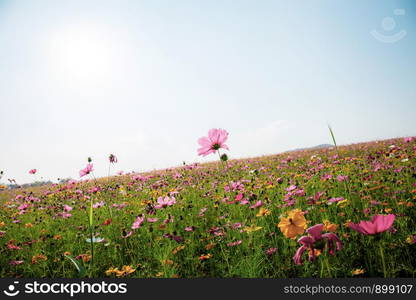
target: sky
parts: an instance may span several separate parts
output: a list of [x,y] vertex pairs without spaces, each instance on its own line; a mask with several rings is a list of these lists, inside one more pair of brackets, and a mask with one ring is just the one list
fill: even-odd
[[[217,156],[197,157],[197,140],[212,128],[223,128],[229,132],[229,158],[253,157],[332,142],[327,126],[332,125],[338,145],[397,137],[416,135],[416,2],[383,0],[249,1],[158,0],[146,1],[95,0],[81,1],[28,0],[14,1],[0,0],[0,170],[4,171],[3,184],[11,177],[22,183],[43,179],[55,181],[59,178],[79,178],[78,171],[85,167],[88,157],[92,157],[96,176],[106,176],[108,171],[108,155],[113,152],[120,160],[110,171],[143,171],[217,159]],[[38,175],[27,174],[32,167],[38,169]]]

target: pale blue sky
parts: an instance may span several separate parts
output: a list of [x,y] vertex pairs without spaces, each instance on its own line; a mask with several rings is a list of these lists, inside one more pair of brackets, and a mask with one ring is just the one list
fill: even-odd
[[[1,146],[0,169],[6,172],[5,178],[14,178],[23,183],[34,179],[27,173],[30,168],[40,169],[38,178],[53,179],[67,177],[78,178],[78,171],[84,166],[88,155],[93,157],[97,176],[106,175],[108,153],[116,154],[121,162],[112,170],[137,171],[174,166],[186,162],[202,162],[211,159],[196,157],[197,139],[214,126],[229,130],[230,158],[276,153],[295,148],[331,142],[326,123],[334,128],[338,142],[342,144],[416,134],[415,118],[416,104],[416,1],[338,1],[332,0],[288,1],[183,1],[10,1],[0,0],[0,134]],[[384,43],[370,35],[372,29],[387,37],[405,30],[406,36],[394,43]],[[395,9],[402,9],[401,14],[395,14]]]

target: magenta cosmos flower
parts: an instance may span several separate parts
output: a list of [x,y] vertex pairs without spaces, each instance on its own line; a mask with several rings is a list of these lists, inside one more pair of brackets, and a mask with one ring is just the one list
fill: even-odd
[[310,235],[306,236],[302,236],[298,241],[302,245],[296,252],[293,258],[295,264],[300,265],[302,264],[302,254],[307,250],[309,250],[309,261],[315,260],[315,249],[319,250],[323,250],[325,246],[327,247],[330,255],[334,255],[336,250],[338,251],[342,249],[342,242],[336,234],[332,233],[328,233],[322,234],[324,228],[324,224],[317,224],[307,229],[306,232]]
[[390,229],[395,219],[395,215],[394,214],[391,214],[387,215],[376,215],[372,217],[371,221],[360,221],[358,224],[350,222],[348,226],[352,229],[362,234],[367,235],[372,235],[380,233],[386,231]]
[[228,146],[224,143],[227,141],[228,137],[228,133],[226,130],[220,129],[214,129],[216,128],[209,130],[208,135],[208,137],[201,137],[198,141],[199,145],[202,147],[198,149],[198,155],[200,155],[205,156],[215,152],[221,148],[229,150]]
[[37,169],[31,169],[30,171],[29,169],[29,174],[35,174],[37,171]]
[[89,162],[85,168],[79,171],[80,178],[81,177],[82,177],[89,174],[93,171],[93,164],[90,164]]

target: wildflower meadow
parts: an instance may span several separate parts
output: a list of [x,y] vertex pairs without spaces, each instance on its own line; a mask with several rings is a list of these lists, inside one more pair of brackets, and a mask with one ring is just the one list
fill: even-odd
[[[227,146],[227,141],[233,137],[224,129],[211,129],[205,136],[195,140],[195,150],[199,155],[213,157],[217,161],[200,164],[193,164],[145,173],[116,173],[118,160],[117,154],[102,154],[108,157],[109,177],[96,178],[94,174],[94,157],[86,159],[77,179],[63,183],[14,189],[2,184],[0,194],[0,277],[88,277],[186,278],[205,277],[281,278],[314,277],[416,277],[416,138],[410,137],[341,146],[337,146],[331,129],[334,146],[321,149],[308,149],[266,156],[242,159],[232,159],[232,149]],[[42,166],[32,166],[27,171],[34,176],[42,172]],[[8,170],[1,173],[4,180]]]

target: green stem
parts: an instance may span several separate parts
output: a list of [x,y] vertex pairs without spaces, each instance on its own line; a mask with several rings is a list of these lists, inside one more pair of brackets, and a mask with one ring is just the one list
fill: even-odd
[[90,238],[91,257],[91,270],[93,273],[94,261],[94,251],[93,234],[93,201],[91,197],[90,202],[90,207],[89,220]]
[[228,161],[225,161],[225,162],[221,160],[221,155],[219,150],[217,150],[220,161],[222,165],[222,168],[226,176],[227,184],[229,185],[231,182],[230,173],[228,171]]
[[330,270],[329,262],[328,257],[325,257],[325,260],[328,273],[329,277],[332,278],[332,274]]
[[322,259],[321,261],[321,265],[320,278],[323,278],[324,268],[324,263]]
[[218,149],[217,151],[219,158],[220,161],[222,166],[223,170],[225,170],[224,162],[222,161],[220,152]]
[[[327,276],[328,278],[332,278],[332,275],[330,269],[328,258],[325,255],[321,260],[321,268],[320,277],[323,278],[324,276],[324,271],[325,267],[327,271]],[[324,255],[323,253],[322,255]]]
[[387,274],[385,260],[384,252],[383,248],[383,244],[381,241],[379,244],[379,249],[382,262],[383,270],[384,279],[385,278],[387,278]]

